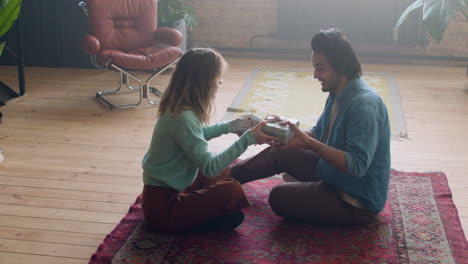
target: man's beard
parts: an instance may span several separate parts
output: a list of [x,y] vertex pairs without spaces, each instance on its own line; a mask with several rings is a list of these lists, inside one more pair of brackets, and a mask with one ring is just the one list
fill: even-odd
[[338,81],[335,79],[329,79],[328,81],[322,82],[322,92],[329,92],[333,93],[336,90]]

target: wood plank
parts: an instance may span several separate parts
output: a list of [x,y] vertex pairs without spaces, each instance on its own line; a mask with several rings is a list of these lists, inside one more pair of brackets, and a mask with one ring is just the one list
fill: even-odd
[[55,209],[43,207],[32,207],[26,206],[10,205],[0,204],[0,211],[2,215],[17,216],[30,217],[41,218],[45,220],[50,219],[67,220],[88,222],[105,223],[115,224],[119,222],[124,215],[124,214],[101,212],[96,212],[76,210],[64,209]]
[[32,207],[39,207],[61,209],[67,209],[87,211],[98,212],[104,212],[124,214],[128,211],[129,205],[127,204],[120,204],[97,202],[88,201],[70,200],[51,198],[45,198],[32,196],[16,195],[0,194],[0,204],[9,205],[16,205]]
[[[33,162],[58,163],[69,164],[69,166],[90,166],[119,169],[128,165],[132,165],[136,173],[141,173],[141,161],[147,149],[127,149],[110,147],[92,146],[87,146],[79,145],[79,147],[63,144],[44,143],[43,146],[48,145],[52,147],[56,152],[44,152],[40,146],[15,146],[11,141],[6,141],[2,143],[5,148],[4,156],[6,161],[12,160],[15,161],[29,160]],[[95,154],[95,158],[94,158],[88,154],[94,152],[92,151],[100,152]]]
[[0,259],[2,260],[2,264],[29,264],[33,263],[36,264],[65,264],[63,263],[70,264],[84,264],[88,263],[88,260],[82,259],[73,258],[55,257],[45,256],[34,254],[13,253],[9,252],[0,252]]
[[[94,98],[80,97],[81,101],[72,101],[67,104],[57,104],[57,102],[62,102],[65,98],[46,98],[37,98],[33,101],[27,100],[23,100],[17,103],[20,107],[15,111],[6,111],[6,117],[13,118],[31,118],[66,121],[70,123],[75,122],[81,122],[92,123],[96,122],[115,125],[114,123],[121,124],[135,125],[144,124],[154,124],[156,120],[156,116],[157,106],[142,107],[135,110],[119,111],[109,111],[105,108]],[[71,108],[76,106],[82,108],[86,105],[86,109],[80,109],[80,111],[72,111]]]
[[50,256],[65,257],[81,259],[87,259],[96,251],[95,247],[75,245],[71,245],[54,243],[48,243],[29,241],[20,240],[16,240],[0,239],[0,251],[3,252],[19,253],[28,254],[35,254],[45,256]]
[[42,171],[32,170],[27,168],[23,168],[20,170],[15,170],[10,167],[1,171],[0,172],[0,176],[11,176],[29,178],[37,178],[64,181],[91,182],[89,183],[110,183],[118,185],[130,185],[141,186],[142,184],[141,175],[132,175],[124,176],[95,174],[81,173],[64,172]]
[[[16,140],[5,139],[7,140],[2,140],[2,144],[9,152],[21,154],[25,151],[30,152],[24,154],[35,155],[41,154],[39,158],[45,158],[66,155],[64,158],[85,158],[86,154],[93,153],[94,157],[99,160],[120,161],[128,161],[141,162],[143,155],[146,153],[147,147],[141,149],[134,147],[130,148],[111,146],[102,146],[88,145],[64,143],[52,143],[33,141],[21,141],[19,145]],[[52,149],[55,151],[48,153],[44,153],[44,149]],[[117,152],[120,155],[116,155]]]
[[[37,141],[49,143],[56,143],[76,145],[107,146],[111,146],[125,148],[135,148],[148,149],[152,132],[148,131],[148,136],[143,136],[122,138],[122,135],[107,136],[104,134],[94,135],[82,134],[74,135],[66,134],[60,131],[41,129],[18,128],[4,127],[0,133],[0,140],[29,141],[37,142]],[[16,143],[21,144],[21,141]]]
[[35,187],[18,186],[0,185],[0,193],[5,194],[24,196],[36,196],[52,198],[63,200],[70,199],[68,200],[90,201],[112,203],[126,204],[127,205],[131,204],[136,200],[136,195],[123,194],[109,193],[82,191],[66,190],[46,188]]
[[451,189],[453,197],[453,200],[456,201],[456,206],[460,212],[463,211],[465,215],[468,215],[468,199],[466,199],[466,195],[467,191],[466,187],[464,186],[466,188],[453,188]]
[[[108,175],[123,176],[133,175],[136,179],[140,175],[142,175],[141,161],[115,161],[101,160],[99,161],[90,159],[84,160],[63,160],[61,161],[59,156],[54,156],[53,159],[48,159],[44,157],[32,157],[32,155],[28,155],[29,160],[20,157],[22,156],[13,152],[12,152],[7,149],[4,153],[4,157],[3,166],[8,166],[12,163],[30,163],[37,166],[51,167],[55,166],[60,167],[62,171],[73,172],[78,172]],[[26,151],[22,152],[26,154]]]
[[38,242],[55,243],[61,243],[69,245],[75,245],[88,246],[97,248],[103,239],[103,235],[88,234],[65,232],[42,230],[20,228],[6,227],[0,227],[0,239],[13,240],[21,240]]
[[57,219],[46,219],[34,217],[23,216],[13,215],[14,216],[0,214],[0,226],[5,227],[10,227],[30,229],[39,230],[60,231],[74,233],[78,232],[85,234],[96,234],[105,235],[111,232],[115,226],[115,224],[92,222],[76,221]]
[[[9,168],[16,169],[20,171],[24,169],[31,170],[71,173],[84,174],[91,174],[112,176],[133,177],[140,177],[142,173],[141,165],[136,162],[128,163],[114,163],[115,167],[100,166],[90,165],[84,166],[71,163],[64,161],[59,163],[45,162],[36,162],[33,160],[12,160],[9,155],[11,154],[7,148],[4,152],[5,159],[2,164],[2,168]],[[132,165],[130,168],[129,164]]]
[[422,157],[418,157],[418,156],[419,155],[410,153],[409,152],[407,157],[406,155],[407,153],[400,153],[405,156],[395,156],[397,155],[392,156],[393,158],[392,164],[405,163],[409,164],[422,165],[429,165],[426,170],[434,170],[430,168],[434,166],[435,165],[440,165],[445,164],[448,166],[454,167],[461,168],[465,167],[465,163],[467,163],[463,160],[451,160],[450,158],[436,157],[431,155],[427,155]]
[[56,180],[41,179],[31,178],[13,177],[7,176],[0,176],[0,184],[6,185],[19,186],[24,186],[46,188],[50,188],[68,190],[75,190],[97,192],[109,193],[126,194],[134,194],[135,196],[140,194],[142,189],[140,186],[117,185],[109,184],[98,183],[78,182],[71,182]]
[[463,143],[468,143],[468,140],[464,139],[456,138],[452,138],[446,141],[444,145],[435,145],[431,144],[433,140],[425,139],[427,140],[422,139],[414,140],[392,140],[391,145],[399,151],[420,151],[449,153],[464,154],[468,151],[468,147]]
[[[433,144],[435,135],[429,135],[426,130],[426,132],[420,131],[412,131],[411,134],[407,139],[396,139],[392,140],[392,144],[394,142],[402,142],[400,143],[410,142],[408,143],[414,142],[430,144]],[[444,138],[444,142],[448,144],[458,144],[462,146],[465,146],[465,144],[468,144],[468,138],[464,137],[451,137],[449,138]]]
[[147,130],[152,131],[154,127],[154,123],[142,124],[135,126],[128,126],[123,122],[114,122],[112,126],[99,123],[80,122],[64,120],[57,123],[58,120],[52,120],[32,118],[27,118],[25,117],[9,119],[6,113],[2,123],[7,127],[18,128],[41,129],[54,130],[59,131],[65,134],[81,134],[86,133],[104,136],[111,135],[116,135],[116,133],[121,137],[126,137],[130,136],[134,137],[139,136],[147,136]]

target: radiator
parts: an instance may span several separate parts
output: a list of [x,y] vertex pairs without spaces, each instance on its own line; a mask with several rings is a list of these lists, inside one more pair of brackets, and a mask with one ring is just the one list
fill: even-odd
[[[411,2],[407,0],[278,0],[278,14],[277,37],[281,39],[298,40],[310,40],[313,35],[324,29],[333,27],[342,29],[348,38],[354,42],[362,42],[372,44],[393,44],[392,32],[394,26],[401,14]],[[424,36],[420,21],[421,12],[413,14],[400,28],[399,43],[408,44],[423,44],[424,40]]]

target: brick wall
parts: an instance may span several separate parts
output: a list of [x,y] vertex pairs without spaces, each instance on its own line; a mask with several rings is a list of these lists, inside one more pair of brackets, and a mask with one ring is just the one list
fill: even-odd
[[[199,18],[199,25],[194,31],[189,34],[189,45],[196,46],[228,47],[239,48],[248,48],[250,37],[257,35],[264,35],[276,32],[276,26],[277,0],[187,0],[187,4],[194,8]],[[383,52],[403,54],[423,54],[435,56],[451,56],[468,57],[468,21],[459,13],[451,22],[441,43],[437,44],[433,41],[429,39],[428,44],[424,47],[403,47],[399,46],[375,47],[370,47],[365,44],[362,45],[356,44],[356,50],[370,50],[373,52]],[[267,49],[276,48],[280,49],[284,48],[304,50],[309,50],[309,43],[306,41],[300,41],[294,42],[281,40],[277,40],[273,38],[256,38],[254,42],[254,47]]]
[[189,35],[189,43],[200,45],[213,46],[236,47],[248,48],[249,42],[249,38],[257,34],[267,34],[276,32],[276,0],[187,0],[187,4],[191,5],[195,10],[199,19],[199,26]]

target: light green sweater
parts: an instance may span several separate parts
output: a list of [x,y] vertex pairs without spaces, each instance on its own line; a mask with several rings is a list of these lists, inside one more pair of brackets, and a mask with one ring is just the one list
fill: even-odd
[[208,151],[208,140],[229,133],[230,123],[225,122],[203,127],[194,112],[190,111],[184,111],[178,115],[170,114],[164,114],[160,117],[155,126],[150,147],[148,151],[145,155],[142,162],[143,170],[143,180],[145,185],[152,185],[166,187],[181,191],[190,186],[193,182],[199,169],[204,175],[213,177],[218,174],[237,158],[251,145],[255,143],[255,138],[250,129],[229,147],[220,153],[214,154]]

